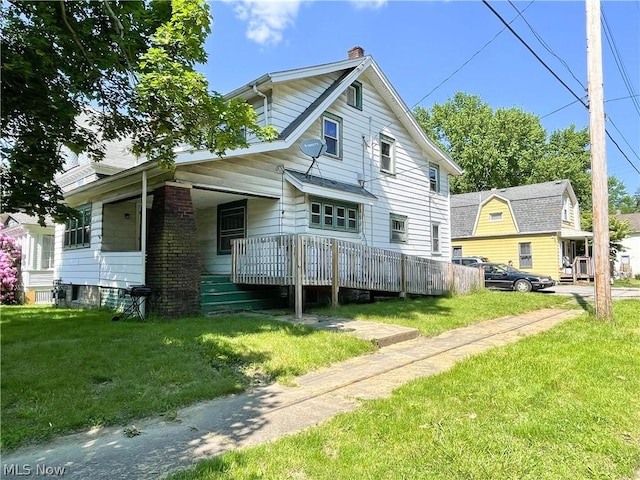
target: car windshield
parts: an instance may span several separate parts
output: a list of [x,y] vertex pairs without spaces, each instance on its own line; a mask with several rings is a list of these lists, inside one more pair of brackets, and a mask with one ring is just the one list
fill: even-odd
[[506,264],[495,264],[494,267],[496,272],[500,272],[503,271],[511,273],[515,273],[516,272],[520,273],[520,271]]

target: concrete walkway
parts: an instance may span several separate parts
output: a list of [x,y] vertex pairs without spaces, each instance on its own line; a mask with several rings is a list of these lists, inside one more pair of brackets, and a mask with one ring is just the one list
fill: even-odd
[[2,457],[2,478],[26,478],[40,476],[62,476],[66,479],[156,479],[193,465],[199,460],[216,456],[234,449],[259,444],[318,424],[340,413],[356,409],[363,399],[389,396],[394,389],[413,379],[433,375],[451,368],[456,362],[494,347],[507,344],[548,329],[565,320],[584,313],[580,310],[545,309],[517,316],[505,317],[450,331],[433,338],[417,337],[413,329],[358,321],[307,316],[300,321],[316,327],[346,331],[384,345],[378,351],[315,371],[296,379],[296,386],[288,387],[276,384],[256,388],[249,392],[199,404],[179,411],[175,421],[145,420],[128,426],[129,432],[140,433],[130,437],[124,434],[123,427],[106,428],[63,437],[50,444],[14,452]]

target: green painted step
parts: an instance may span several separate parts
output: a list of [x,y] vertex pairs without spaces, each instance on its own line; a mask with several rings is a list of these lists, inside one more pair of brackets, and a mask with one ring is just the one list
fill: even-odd
[[262,285],[243,285],[231,283],[229,276],[215,275],[203,275],[201,281],[201,311],[205,314],[217,312],[261,309],[280,308],[286,306],[286,298],[282,298],[279,287]]

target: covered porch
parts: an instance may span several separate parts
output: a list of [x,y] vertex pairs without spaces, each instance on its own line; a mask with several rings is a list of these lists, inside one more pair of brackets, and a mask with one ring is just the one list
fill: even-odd
[[561,233],[560,244],[561,271],[559,278],[561,283],[577,283],[581,281],[593,281],[595,272],[593,259],[590,253],[590,248],[589,243],[593,237],[593,232],[566,229],[562,229]]

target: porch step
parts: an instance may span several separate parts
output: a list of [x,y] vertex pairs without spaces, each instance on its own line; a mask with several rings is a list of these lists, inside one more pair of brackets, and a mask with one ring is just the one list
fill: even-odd
[[202,277],[201,284],[201,310],[203,314],[231,311],[281,308],[286,306],[286,298],[282,298],[280,288],[275,286],[253,285],[244,285],[232,283],[229,276],[207,275]]

